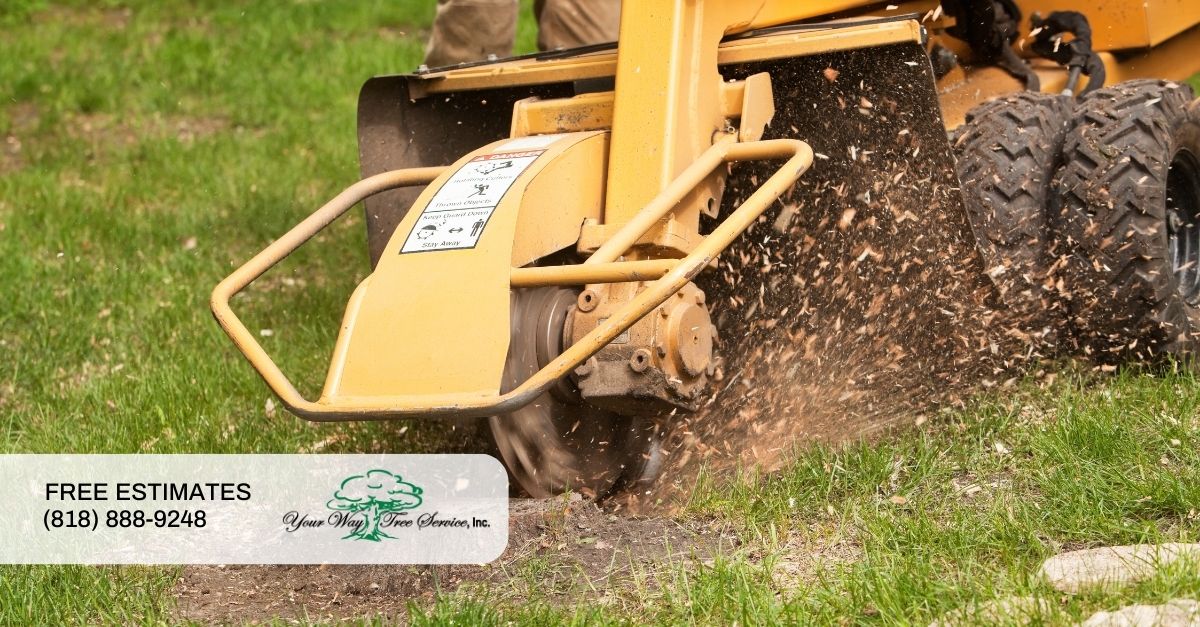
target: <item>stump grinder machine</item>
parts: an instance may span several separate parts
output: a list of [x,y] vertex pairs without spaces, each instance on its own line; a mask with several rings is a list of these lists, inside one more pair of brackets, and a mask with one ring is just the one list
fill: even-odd
[[[358,117],[362,178],[222,281],[211,297],[221,326],[292,414],[314,421],[486,417],[498,451],[518,484],[533,497],[574,489],[600,495],[639,485],[660,472],[663,424],[746,397],[733,382],[770,367],[800,381],[822,364],[845,364],[834,376],[862,383],[914,368],[944,378],[984,357],[943,363],[933,358],[954,350],[956,327],[976,312],[955,300],[1020,311],[1029,322],[1016,335],[1035,353],[1073,345],[1100,361],[1188,354],[1200,323],[1200,109],[1182,80],[1200,70],[1200,1],[1174,0],[641,0],[624,2],[619,43],[372,78],[361,89]],[[365,206],[372,271],[350,296],[322,392],[316,400],[305,399],[229,307],[232,297],[361,201]],[[854,365],[871,356],[873,372]]]

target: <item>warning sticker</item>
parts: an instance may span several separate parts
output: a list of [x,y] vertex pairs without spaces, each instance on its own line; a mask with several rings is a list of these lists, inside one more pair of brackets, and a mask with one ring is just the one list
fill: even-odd
[[545,150],[537,150],[477,156],[449,178],[427,205],[413,227],[400,252],[409,253],[474,248],[484,231],[491,216],[515,181]]

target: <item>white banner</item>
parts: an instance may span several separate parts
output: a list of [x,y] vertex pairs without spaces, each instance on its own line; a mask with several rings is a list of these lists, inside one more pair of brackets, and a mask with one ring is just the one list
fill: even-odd
[[487,455],[0,455],[0,564],[460,564],[489,562],[499,557],[508,543],[507,473],[499,462]]

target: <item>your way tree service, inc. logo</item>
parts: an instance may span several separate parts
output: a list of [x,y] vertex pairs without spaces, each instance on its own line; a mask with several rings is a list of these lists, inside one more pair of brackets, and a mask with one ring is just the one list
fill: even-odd
[[416,523],[404,513],[420,506],[423,501],[422,488],[387,470],[375,469],[362,474],[352,475],[343,479],[326,506],[332,513],[326,516],[314,516],[293,511],[284,515],[283,522],[288,532],[295,532],[305,529],[337,528],[350,530],[342,539],[377,542],[395,537],[386,532],[390,529],[414,527],[422,528],[436,522],[436,514],[423,517]]
[[359,524],[353,527],[353,531],[342,539],[367,540],[377,542],[385,538],[393,538],[382,529],[392,526],[398,513],[418,507],[422,504],[422,489],[414,484],[404,481],[401,476],[385,470],[375,469],[361,475],[353,475],[343,480],[333,499],[327,503],[327,508],[344,513]]
[[[506,483],[457,469],[450,473],[436,467],[421,472],[423,487],[390,470],[377,467],[371,470],[349,475],[325,475],[333,485],[323,488],[314,483],[308,489],[310,509],[291,510],[282,516],[282,531],[322,545],[335,544],[345,547],[341,541],[363,541],[395,545],[389,551],[402,550],[407,556],[427,549],[434,552],[428,557],[438,563],[457,559],[455,551],[470,553],[475,547],[502,548],[507,539],[507,520],[498,518],[507,513],[506,493],[499,498],[481,497],[480,494],[499,493],[508,489]],[[335,484],[337,476],[345,477]]]

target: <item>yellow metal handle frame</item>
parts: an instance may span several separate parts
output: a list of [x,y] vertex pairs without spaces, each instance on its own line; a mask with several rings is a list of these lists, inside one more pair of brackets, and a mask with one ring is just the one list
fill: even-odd
[[346,189],[232,273],[217,285],[211,296],[210,307],[218,323],[272,390],[290,410],[300,415],[317,405],[304,398],[269,356],[256,339],[231,309],[230,300],[257,279],[364,199],[384,191],[405,187],[429,184],[449,168],[435,167],[389,171],[363,179]]
[[[772,140],[746,143],[721,142],[709,149],[582,265],[513,269],[510,286],[517,287],[656,280],[601,324],[512,391],[498,395],[475,395],[465,394],[339,399],[336,404],[305,400],[228,305],[231,298],[359,202],[376,193],[399,187],[428,184],[444,172],[446,168],[425,168],[393,171],[370,177],[351,186],[230,275],[215,288],[210,305],[217,321],[287,408],[296,415],[309,420],[327,421],[424,417],[479,417],[509,413],[526,405],[686,285],[780,198],[813,163],[813,151],[806,143],[796,140]],[[787,162],[769,178],[687,256],[679,260],[614,261],[675,206],[689,192],[723,163],[786,158]]]

